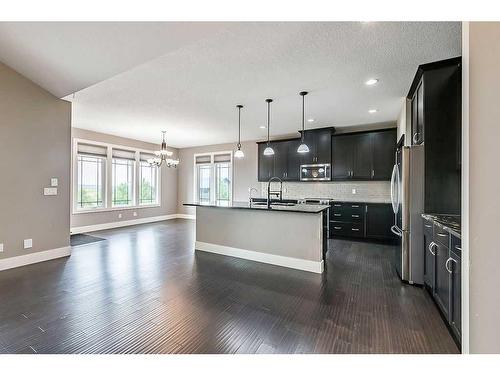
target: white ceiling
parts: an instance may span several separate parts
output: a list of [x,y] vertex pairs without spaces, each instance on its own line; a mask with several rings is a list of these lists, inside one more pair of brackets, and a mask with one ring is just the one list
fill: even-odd
[[[237,139],[237,104],[245,105],[242,114],[242,140],[252,140],[265,138],[266,131],[258,127],[266,122],[266,97],[276,99],[272,106],[271,136],[293,133],[300,128],[301,102],[298,92],[304,89],[311,92],[306,98],[306,116],[317,120],[307,127],[347,126],[396,120],[401,104],[419,64],[461,55],[461,23],[408,23],[356,22],[274,23],[162,23],[148,24],[128,23],[84,24],[73,23],[17,24],[0,24],[0,54],[2,61],[59,96],[87,87],[66,99],[73,101],[73,126],[158,143],[163,129],[167,130],[168,144],[177,147],[232,142]],[[363,82],[372,77],[381,80],[376,86],[368,87]],[[370,108],[379,109],[376,114],[368,114]]]

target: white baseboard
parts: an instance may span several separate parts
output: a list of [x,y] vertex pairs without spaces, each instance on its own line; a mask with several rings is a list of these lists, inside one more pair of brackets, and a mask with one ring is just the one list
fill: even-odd
[[322,273],[324,269],[324,264],[323,260],[319,262],[270,254],[266,253],[263,253],[226,246],[209,243],[199,241],[195,241],[195,249],[198,250],[203,251],[250,260],[265,263],[291,268],[317,273]]
[[177,214],[177,218],[183,219],[187,219],[196,220],[196,215],[184,214]]
[[169,214],[171,215],[166,215],[127,220],[115,222],[111,222],[93,225],[74,227],[70,229],[70,233],[73,234],[85,233],[103,230],[135,225],[155,222],[173,219],[177,218],[179,216],[176,214]]
[[0,271],[27,265],[37,263],[54,259],[69,256],[71,253],[71,249],[69,245],[64,247],[43,251],[30,253],[28,254],[4,259],[0,259]]

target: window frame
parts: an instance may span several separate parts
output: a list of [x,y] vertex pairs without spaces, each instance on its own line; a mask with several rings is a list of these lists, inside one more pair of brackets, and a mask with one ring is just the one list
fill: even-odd
[[[111,188],[112,192],[111,205],[112,208],[125,208],[132,207],[137,205],[136,198],[136,183],[137,175],[136,160],[127,159],[116,157],[112,157],[112,165]],[[116,193],[114,185],[116,181],[116,169],[118,165],[122,166],[126,166],[127,170],[127,179],[131,177],[131,181],[127,181],[127,195],[131,196],[130,203],[123,205],[117,205],[115,199],[115,195]],[[132,191],[131,195],[128,191],[128,185],[130,185]],[[131,176],[129,174],[129,167],[131,170]],[[126,162],[122,164],[118,162]],[[131,161],[131,165],[129,164]],[[129,201],[127,198],[127,202]]]
[[[154,150],[143,149],[116,144],[96,141],[80,138],[74,138],[71,156],[72,160],[71,165],[71,172],[72,210],[73,215],[103,212],[121,211],[135,209],[139,209],[161,207],[162,197],[162,189],[161,185],[162,179],[162,168],[157,168],[157,203],[153,204],[139,204],[139,193],[140,187],[139,183],[140,167],[140,154],[153,154]],[[77,197],[78,187],[78,144],[85,144],[106,147],[107,151],[105,159],[106,159],[104,171],[104,195],[103,197],[104,207],[78,209]],[[134,194],[134,204],[130,206],[112,206],[112,169],[113,149],[135,152],[134,180],[133,182]]]
[[97,155],[82,155],[80,156],[85,157],[99,159],[102,161],[102,169],[100,174],[102,190],[101,193],[102,199],[102,206],[90,207],[83,208],[79,206],[78,197],[79,184],[78,183],[79,179],[78,170],[79,156],[77,153],[76,158],[76,166],[77,172],[76,170],[75,187],[75,193],[74,198],[75,196],[74,204],[78,212],[90,210],[98,210],[106,207],[107,202],[106,201],[107,194],[106,193],[106,174],[107,170],[106,165],[106,157]]
[[230,155],[229,166],[230,169],[229,174],[231,179],[230,183],[229,196],[229,202],[232,202],[233,198],[234,188],[234,168],[233,151],[227,150],[229,151],[223,151],[200,153],[195,153],[193,157],[193,196],[195,201],[199,202],[198,187],[198,166],[196,162],[196,158],[200,156],[210,156],[210,163],[205,163],[200,165],[210,165],[210,197],[209,202],[204,204],[216,204],[216,198],[217,190],[216,184],[217,172],[216,168],[218,163],[215,162],[215,155]]
[[137,205],[141,207],[149,206],[149,207],[157,205],[159,205],[160,199],[160,190],[159,188],[160,180],[159,178],[160,168],[156,168],[155,179],[155,202],[153,203],[141,203],[141,198],[142,194],[141,190],[142,174],[142,163],[148,163],[143,160],[139,160],[138,171],[138,178],[137,176],[138,184]]

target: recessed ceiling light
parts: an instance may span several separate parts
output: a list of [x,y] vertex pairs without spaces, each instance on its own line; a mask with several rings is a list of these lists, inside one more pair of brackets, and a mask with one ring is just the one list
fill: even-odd
[[311,123],[315,121],[315,119],[314,118],[310,118],[306,121]]
[[378,110],[376,109],[369,109],[368,112],[372,114],[378,112]]
[[260,129],[266,129],[266,126],[262,125],[263,126],[259,126]]
[[370,79],[366,81],[365,84],[369,86],[371,86],[377,84],[379,80],[377,79]]

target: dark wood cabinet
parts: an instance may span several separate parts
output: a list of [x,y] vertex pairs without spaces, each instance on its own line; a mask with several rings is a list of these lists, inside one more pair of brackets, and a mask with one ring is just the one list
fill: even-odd
[[267,145],[266,143],[258,143],[258,181],[268,181],[274,174],[274,155],[268,156],[263,155],[263,152]]
[[354,149],[354,145],[353,138],[349,135],[341,135],[332,137],[332,180],[343,180],[351,178],[351,171],[353,167]]
[[366,221],[366,228],[365,235],[367,238],[382,239],[395,239],[394,235],[391,231],[391,227],[394,222],[394,213],[391,204],[367,203],[365,209]]
[[435,245],[434,248],[435,254],[435,278],[434,297],[446,319],[449,319],[450,289],[450,275],[447,269],[447,262],[449,258],[449,249],[441,243],[434,241]]
[[353,135],[354,150],[353,163],[351,173],[351,179],[358,180],[368,180],[372,178],[372,140],[371,133],[363,133],[365,134]]
[[331,154],[332,147],[331,143],[332,131],[331,127],[326,129],[310,130],[306,130],[304,134],[304,141],[309,148],[309,152],[299,156],[300,164],[330,164],[332,155]]
[[396,131],[382,131],[371,133],[372,159],[372,179],[377,180],[390,180],[395,161],[396,141],[397,143],[396,135]]
[[390,229],[393,224],[394,216],[391,204],[381,203],[342,202],[334,202],[331,204],[330,217],[330,236],[334,237],[338,236],[347,237],[386,240],[391,240],[395,238]]
[[450,253],[450,259],[448,263],[448,267],[451,271],[451,280],[450,284],[451,288],[450,293],[450,321],[451,327],[458,340],[461,341],[461,298],[461,255],[458,254],[461,252],[455,252],[451,250]]
[[386,130],[336,135],[332,137],[332,180],[390,180],[395,159],[396,141],[396,129]]
[[411,119],[411,137],[412,135],[411,144],[413,145],[422,144],[424,141],[424,92],[423,77],[419,82],[417,87],[411,100],[411,112],[412,110]]
[[423,232],[424,236],[423,241],[424,267],[424,285],[428,287],[432,294],[433,293],[435,286],[434,280],[435,276],[435,253],[433,241],[433,223],[423,218],[423,226],[424,224]]
[[288,167],[288,141],[283,141],[281,142],[273,142],[272,145],[275,153],[274,158],[274,169],[273,176],[278,177],[285,181],[287,175]]

